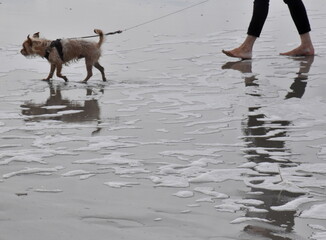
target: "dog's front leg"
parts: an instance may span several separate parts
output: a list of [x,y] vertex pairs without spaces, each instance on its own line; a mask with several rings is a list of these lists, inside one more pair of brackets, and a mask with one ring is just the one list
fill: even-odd
[[55,64],[51,64],[51,68],[49,74],[47,78],[43,79],[44,81],[48,81],[53,77],[55,69],[56,69],[56,65]]
[[65,76],[61,74],[62,66],[61,64],[57,64],[56,67],[57,71],[56,69],[56,73],[57,77],[61,78],[65,80],[65,82],[68,82],[68,78]]

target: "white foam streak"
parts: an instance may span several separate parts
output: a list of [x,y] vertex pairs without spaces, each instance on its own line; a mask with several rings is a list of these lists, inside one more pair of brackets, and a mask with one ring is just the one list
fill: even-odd
[[156,185],[154,186],[161,187],[167,187],[182,188],[189,187],[189,183],[187,178],[183,177],[179,177],[170,175],[168,176],[160,176],[162,177],[155,176],[151,176],[150,178]]
[[250,169],[244,169],[246,168],[243,169],[219,169],[208,171],[195,177],[190,179],[190,182],[194,183],[215,182],[221,182],[229,180],[242,181],[244,180],[244,176],[247,175],[253,174],[254,175],[258,173]]
[[300,197],[302,198],[298,198],[286,203],[286,204],[279,206],[271,206],[271,209],[275,211],[296,211],[299,207],[300,205],[305,204],[311,202],[319,201],[316,199],[305,197]]
[[269,223],[273,222],[266,219],[261,218],[247,217],[240,217],[230,222],[232,224],[238,224],[246,222],[261,222]]
[[304,218],[319,219],[326,220],[326,204],[324,203],[325,204],[320,204],[312,206],[310,209],[306,210],[304,210],[300,216],[300,217]]
[[197,192],[210,196],[215,199],[224,199],[229,197],[229,196],[223,193],[220,193],[214,190],[214,188],[210,187],[197,187],[193,190],[196,192]]
[[137,182],[115,182],[111,181],[113,182],[105,182],[104,184],[110,187],[115,188],[130,187],[141,184]]
[[37,174],[48,175],[52,174],[58,171],[64,168],[60,166],[57,167],[51,168],[27,168],[22,170],[9,173],[3,175],[3,178],[6,179],[16,176],[25,175]]
[[89,159],[83,160],[77,160],[73,162],[76,164],[87,164],[106,165],[128,165],[132,167],[141,166],[143,165],[141,160],[127,158],[125,157],[131,155],[127,153],[118,152],[114,152],[110,154],[105,156],[102,158]]

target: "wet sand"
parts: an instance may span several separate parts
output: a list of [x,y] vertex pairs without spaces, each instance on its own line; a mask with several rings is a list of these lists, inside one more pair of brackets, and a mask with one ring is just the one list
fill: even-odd
[[0,3],[1,26],[0,53],[0,107],[0,240],[59,239],[214,239],[223,240],[268,239],[275,240],[326,239],[326,143],[326,82],[325,2],[321,0],[305,1],[313,29],[312,36],[317,53],[316,57],[294,58],[279,56],[278,53],[295,47],[299,40],[283,1],[271,2],[271,11],[263,33],[256,45],[253,60],[239,61],[224,56],[220,50],[233,48],[242,41],[251,15],[252,1],[212,1],[173,16],[106,38],[100,63],[105,67],[108,82],[102,83],[100,74],[96,72],[87,85],[80,83],[86,73],[82,61],[64,67],[63,71],[70,80],[67,84],[56,78],[49,83],[40,80],[49,72],[49,64],[42,58],[27,59],[18,53],[27,34],[40,31],[42,35],[50,39],[90,35],[95,27],[106,32],[129,28],[143,22],[178,10],[200,1],[147,1],[143,0],[113,1],[29,1],[5,0]]

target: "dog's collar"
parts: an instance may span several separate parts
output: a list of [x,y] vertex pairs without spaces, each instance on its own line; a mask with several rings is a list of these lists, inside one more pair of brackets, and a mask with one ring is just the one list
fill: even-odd
[[61,42],[61,39],[57,39],[57,40],[52,41],[50,45],[47,49],[44,56],[48,61],[49,59],[49,55],[53,47],[55,47],[62,61],[64,61],[63,50]]

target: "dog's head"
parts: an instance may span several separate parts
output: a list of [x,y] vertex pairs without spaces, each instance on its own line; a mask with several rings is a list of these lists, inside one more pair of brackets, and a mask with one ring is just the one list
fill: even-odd
[[36,33],[35,32],[31,38],[29,34],[27,37],[27,39],[23,42],[21,51],[20,51],[22,55],[26,56],[30,56],[39,55],[42,50],[44,49],[44,45],[42,39],[39,38],[39,32]]

